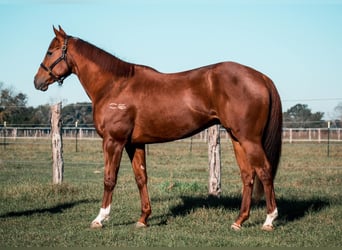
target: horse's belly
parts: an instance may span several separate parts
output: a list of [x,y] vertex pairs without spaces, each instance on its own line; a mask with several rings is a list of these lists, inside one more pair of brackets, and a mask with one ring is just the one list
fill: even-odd
[[140,125],[136,124],[131,137],[133,143],[158,143],[171,141],[188,137],[206,128],[210,121],[208,118],[204,119],[193,119],[193,117],[185,117],[180,119],[174,118],[159,120],[150,121]]

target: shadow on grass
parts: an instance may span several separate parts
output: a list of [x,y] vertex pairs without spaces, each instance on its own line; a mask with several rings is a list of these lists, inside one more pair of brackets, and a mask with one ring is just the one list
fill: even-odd
[[10,212],[0,215],[0,218],[18,217],[25,216],[30,216],[36,214],[42,214],[46,213],[55,214],[62,213],[65,211],[63,210],[69,209],[80,204],[86,203],[90,203],[97,202],[97,200],[93,200],[85,199],[84,200],[80,200],[78,201],[65,203],[54,206],[49,208],[35,209],[28,210],[15,212]]
[[[212,196],[205,197],[203,196],[181,196],[182,203],[169,209],[170,213],[154,217],[152,220],[162,220],[156,223],[151,223],[160,226],[167,225],[167,217],[187,216],[188,214],[197,209],[208,208],[221,208],[229,210],[234,210],[238,213],[241,203],[241,197],[238,195],[234,196],[222,196],[219,198]],[[281,198],[277,200],[279,215],[277,220],[278,224],[285,224],[286,222],[298,220],[304,217],[309,212],[318,212],[329,205],[330,203],[328,199],[324,200],[320,199],[287,199]],[[42,214],[47,213],[54,214],[63,213],[65,209],[69,209],[81,204],[98,202],[98,200],[85,199],[82,200],[60,204],[49,208],[35,209],[15,212],[11,212],[0,215],[0,218],[5,218],[26,216],[30,216],[36,214]],[[265,209],[265,201],[261,201],[258,205],[252,205],[252,209],[256,207]],[[134,223],[134,221],[125,221],[114,225],[129,225]]]
[[[179,216],[185,216],[194,210],[201,208],[223,208],[229,210],[236,210],[238,215],[241,203],[241,196],[234,196],[226,197],[224,196],[219,198],[211,196],[206,197],[182,196],[182,204],[176,206],[171,208],[170,211],[171,212],[170,216],[174,217]],[[286,222],[299,220],[304,217],[307,213],[312,212],[318,212],[324,208],[330,205],[329,199],[291,199],[281,198],[277,200],[279,215],[277,219],[278,224],[285,224]],[[262,201],[258,204],[252,205],[252,209],[256,207],[265,209],[265,217],[266,215],[266,210],[265,201]],[[159,225],[167,224],[162,222],[159,223]]]
[[328,199],[320,199],[316,198],[308,199],[286,199],[282,198],[282,199],[277,200],[279,215],[277,221],[281,223],[289,222],[299,220],[304,217],[307,213],[312,212],[318,212],[325,208],[326,207],[330,206],[330,203]]

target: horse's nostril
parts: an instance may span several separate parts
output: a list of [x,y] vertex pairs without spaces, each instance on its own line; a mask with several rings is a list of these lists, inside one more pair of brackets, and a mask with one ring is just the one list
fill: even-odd
[[37,78],[36,76],[34,79],[34,85],[36,89],[40,89],[38,87]]
[[39,80],[39,77],[36,76],[34,79],[34,85],[37,90],[46,91],[48,87],[48,84],[43,81]]

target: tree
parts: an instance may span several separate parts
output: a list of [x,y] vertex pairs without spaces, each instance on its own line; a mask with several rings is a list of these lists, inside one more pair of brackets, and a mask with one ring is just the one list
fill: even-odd
[[340,102],[334,109],[334,110],[336,114],[336,118],[340,120],[342,120],[342,102]]
[[[17,93],[11,88],[6,88],[2,82],[0,82],[0,123],[1,125],[6,121],[8,125],[14,126],[19,125],[42,126],[49,126],[51,116],[50,105],[47,104],[38,106],[37,108],[31,107],[27,107],[27,96],[22,93]],[[62,114],[62,122],[63,126],[75,126],[75,123],[77,120],[79,125],[88,127],[93,125],[92,107],[91,103],[84,102],[86,103],[81,103],[71,104],[63,107]]]
[[27,101],[27,97],[25,94],[21,93],[16,93],[10,88],[5,88],[3,87],[3,83],[0,83],[0,123],[3,124],[5,120],[8,124],[24,124],[30,120],[30,112],[28,112],[26,105]]
[[324,115],[324,112],[320,112],[312,113],[307,104],[296,104],[285,112],[283,113],[284,123],[284,127],[293,128],[307,128],[322,127],[325,123],[322,119]]
[[85,103],[87,102],[83,103],[80,103],[72,104],[65,106],[62,110],[62,114],[63,126],[75,126],[75,122],[78,121],[78,124],[86,127],[91,126],[92,126],[93,122],[92,110],[92,106],[91,103]]
[[51,116],[50,105],[46,104],[45,105],[41,105],[36,108],[31,107],[29,108],[31,116],[30,122],[28,122],[34,126],[49,126]]
[[342,126],[342,102],[341,102],[339,103],[338,104],[334,109],[335,113],[336,120],[335,118],[334,124],[336,127],[341,128]]

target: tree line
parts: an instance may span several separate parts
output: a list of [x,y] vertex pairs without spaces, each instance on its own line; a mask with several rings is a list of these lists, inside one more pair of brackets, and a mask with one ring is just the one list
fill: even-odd
[[[4,124],[4,122],[10,126],[27,126],[31,127],[44,126],[50,126],[50,104],[39,105],[38,107],[33,107],[27,106],[27,96],[22,93],[17,93],[10,88],[6,88],[3,83],[0,83],[0,126]],[[323,121],[324,112],[312,112],[308,105],[298,103],[283,113],[283,117],[284,127],[289,128],[312,128],[327,127],[327,121]],[[68,127],[73,127],[76,123],[81,127],[92,127],[93,125],[92,106],[90,102],[80,102],[82,103],[70,104],[62,107],[62,125]],[[339,118],[331,122],[331,127],[342,127],[342,103],[339,103],[334,110]]]
[[[22,93],[16,93],[13,89],[4,87],[4,83],[0,83],[0,126],[6,122],[7,126],[26,126],[31,127],[50,126],[51,113],[49,104],[40,105],[36,107],[27,106],[28,97]],[[83,103],[70,104],[62,107],[62,122],[63,126],[75,126],[76,120],[79,126],[86,127],[93,127],[92,104],[87,102],[81,102]]]

